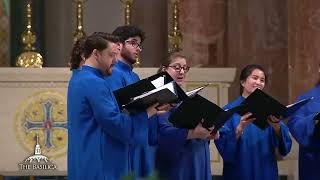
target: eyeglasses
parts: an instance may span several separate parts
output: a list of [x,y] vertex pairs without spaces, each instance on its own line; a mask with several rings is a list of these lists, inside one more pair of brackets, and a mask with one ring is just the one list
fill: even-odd
[[125,43],[129,43],[132,47],[136,48],[140,48],[138,49],[142,50],[142,45],[135,41],[130,40],[126,40]]
[[180,73],[182,69],[183,69],[186,74],[190,69],[190,67],[188,66],[172,65],[171,66],[167,66],[173,68],[176,72]]

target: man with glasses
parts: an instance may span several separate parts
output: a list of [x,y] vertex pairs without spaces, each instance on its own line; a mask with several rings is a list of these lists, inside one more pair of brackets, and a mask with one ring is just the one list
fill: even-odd
[[[132,70],[135,63],[142,50],[142,45],[141,45],[145,38],[145,33],[140,29],[134,26],[120,26],[115,29],[112,34],[118,36],[120,40],[119,48],[118,61],[114,66],[112,75],[106,78],[105,79],[113,91],[124,87],[134,83],[140,80],[139,76],[134,72]],[[129,154],[131,162],[130,167],[132,171],[136,177],[146,177],[150,175],[154,169],[154,158],[155,150],[148,145],[148,141],[144,146],[131,145],[130,148]],[[154,131],[156,131],[157,125],[157,121],[150,118],[149,123],[149,132],[154,134]],[[166,105],[156,108],[160,111],[165,109]]]
[[120,40],[119,47],[119,53],[117,58],[118,62],[115,64],[112,76],[106,78],[106,80],[114,90],[121,88],[136,82],[140,80],[137,74],[132,71],[133,66],[136,62],[138,57],[142,50],[141,44],[145,38],[145,33],[137,27],[133,26],[120,26],[115,29],[112,34],[118,36]]

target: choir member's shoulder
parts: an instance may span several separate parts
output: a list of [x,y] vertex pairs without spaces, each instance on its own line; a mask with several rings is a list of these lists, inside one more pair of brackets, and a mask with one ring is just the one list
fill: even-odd
[[240,104],[241,104],[241,102],[245,99],[241,96],[240,96],[234,100],[230,102],[222,108],[225,110],[227,110],[237,106]]

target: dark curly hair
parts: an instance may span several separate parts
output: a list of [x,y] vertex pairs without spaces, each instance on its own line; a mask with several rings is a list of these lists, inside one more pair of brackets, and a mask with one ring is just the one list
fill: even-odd
[[72,48],[70,60],[69,62],[70,70],[78,69],[82,60],[83,60],[84,45],[84,44],[86,40],[86,36],[82,36],[84,37],[79,38],[74,44],[73,48]]
[[145,34],[142,30],[135,26],[130,25],[126,25],[124,26],[120,26],[115,29],[112,33],[114,35],[119,37],[121,43],[123,43],[130,38],[138,36],[139,37],[140,37],[142,43],[145,39]]

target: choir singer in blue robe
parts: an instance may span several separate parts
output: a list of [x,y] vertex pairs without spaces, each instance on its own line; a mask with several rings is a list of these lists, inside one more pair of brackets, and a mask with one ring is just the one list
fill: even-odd
[[[105,78],[106,81],[109,85],[113,91],[124,87],[134,83],[140,80],[139,76],[133,71],[133,67],[137,60],[142,50],[142,44],[145,38],[145,34],[142,30],[134,26],[129,25],[117,27],[112,34],[118,36],[120,39],[119,47],[120,51],[117,57],[118,60],[113,69],[112,75]],[[130,168],[135,177],[147,177],[153,173],[154,169],[154,158],[155,148],[147,144],[143,146],[136,144],[131,144],[129,148],[130,164]],[[148,121],[149,133],[153,131],[157,131],[157,121],[152,118]]]
[[[260,129],[252,123],[255,119],[250,118],[251,114],[249,112],[241,117],[241,116],[235,113],[225,124],[220,130],[220,138],[215,141],[217,147],[223,159],[223,180],[230,180],[240,179],[251,180],[278,180],[278,172],[276,151],[282,156],[286,155],[290,152],[292,143],[291,139],[289,135],[289,131],[285,124],[274,116],[270,116],[268,120],[270,126],[264,130]],[[248,65],[241,71],[240,78],[240,90],[241,96],[234,101],[226,105],[223,109],[228,109],[240,105],[256,88],[263,89],[267,79],[264,69],[259,65]]]
[[100,179],[117,180],[129,173],[130,167],[128,154],[129,150],[129,144],[146,144],[148,131],[148,118],[155,114],[157,111],[153,105],[144,112],[138,114],[132,115],[121,113],[112,92],[103,77],[112,74],[112,67],[116,61],[115,57],[118,52],[118,46],[115,44],[120,41],[117,37],[104,33],[100,34],[94,34],[90,36],[85,40],[83,52],[85,59],[85,63],[80,70],[74,71],[69,82],[67,103],[68,115],[68,179],[75,180]]
[[[169,112],[158,116],[159,128],[158,139],[153,139],[158,141],[158,144],[156,156],[156,167],[161,179],[172,180],[212,180],[210,162],[209,139],[218,138],[218,134],[212,135],[210,133],[207,129],[202,127],[201,123],[194,129],[189,130],[174,127],[168,120],[170,113],[176,109],[173,109]],[[184,83],[186,75],[190,67],[187,66],[186,57],[177,53],[173,53],[163,63],[159,70],[160,71],[167,71],[169,74],[180,86]]]
[[319,174],[320,170],[320,129],[319,116],[317,116],[320,111],[320,85],[317,86],[299,97],[298,100],[301,100],[305,98],[309,98],[314,97],[308,104],[300,109],[290,118],[289,117],[288,126],[292,135],[296,139],[299,144],[299,179],[304,180],[317,180],[320,178]]

